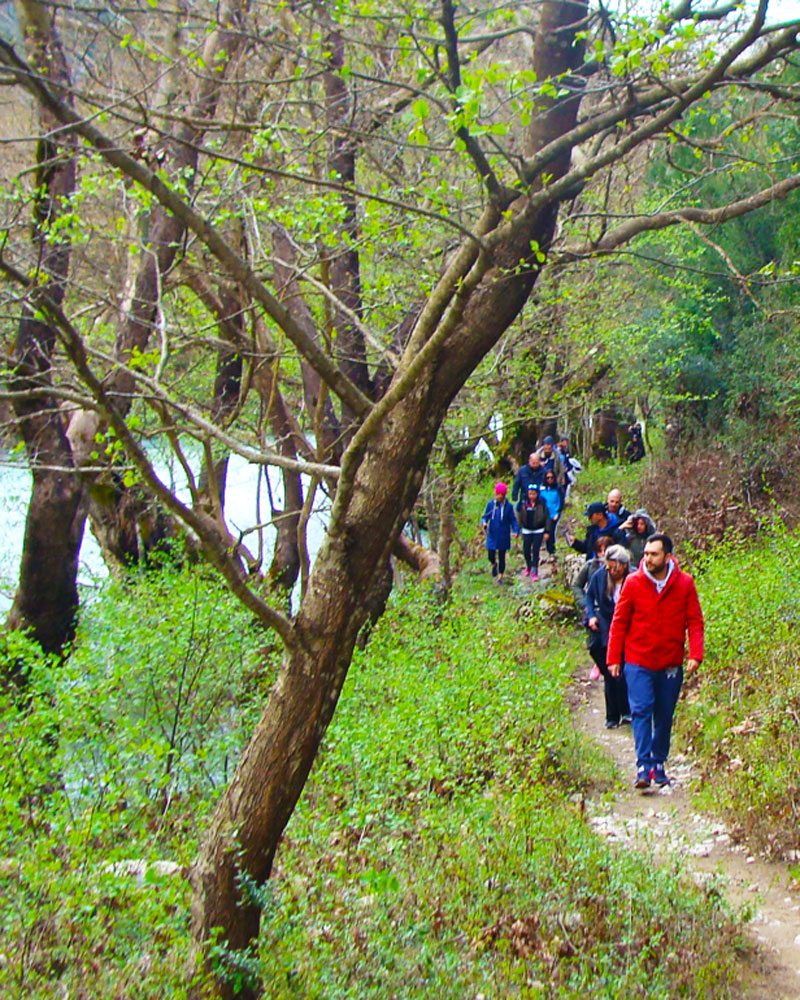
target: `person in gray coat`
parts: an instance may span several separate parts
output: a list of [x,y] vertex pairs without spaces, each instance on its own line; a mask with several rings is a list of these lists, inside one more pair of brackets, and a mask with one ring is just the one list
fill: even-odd
[[644,508],[636,509],[624,526],[629,533],[628,549],[631,555],[631,563],[633,568],[638,568],[643,556],[645,544],[649,536],[656,532],[656,526]]

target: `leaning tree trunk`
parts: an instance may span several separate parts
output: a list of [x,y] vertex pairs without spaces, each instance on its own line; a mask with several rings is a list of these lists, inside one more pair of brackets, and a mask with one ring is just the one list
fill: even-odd
[[[220,802],[190,874],[193,889],[192,926],[196,960],[202,961],[203,946],[222,928],[222,938],[231,948],[244,948],[258,932],[259,909],[241,890],[243,872],[258,884],[269,876],[279,840],[298,800],[339,697],[359,630],[367,617],[362,596],[371,591],[416,500],[431,449],[450,402],[479,363],[519,313],[530,294],[540,267],[530,247],[549,248],[558,212],[551,204],[532,212],[523,196],[511,207],[520,224],[507,228],[477,276],[466,301],[424,363],[415,356],[421,347],[412,340],[400,369],[382,402],[395,404],[383,421],[357,431],[346,452],[328,533],[318,556],[270,700]],[[582,54],[572,35],[581,10],[576,4],[544,3],[533,63],[540,79],[558,76],[580,65]],[[580,90],[577,84],[575,95],[552,106],[531,128],[530,145],[534,150],[575,125]],[[413,385],[392,396],[413,356],[419,367]],[[562,176],[569,164],[569,152],[547,164],[551,176]],[[502,206],[487,207],[483,225],[502,225]]]
[[[269,876],[278,842],[300,795],[337,702],[366,613],[362,595],[371,592],[418,495],[429,454],[448,404],[485,352],[468,342],[497,338],[521,308],[533,284],[533,273],[517,276],[514,296],[504,284],[503,308],[495,301],[498,282],[489,280],[485,302],[442,355],[461,359],[460,363],[443,360],[416,392],[404,398],[367,448],[348,507],[342,510],[342,483],[334,505],[329,531],[315,562],[308,589],[293,627],[293,637],[269,702],[219,806],[191,874],[194,896],[192,912],[193,937],[198,944],[210,940],[215,928],[223,928],[223,938],[230,948],[243,949],[258,934],[259,908],[241,892],[242,872],[259,884]],[[555,213],[550,213],[546,231],[536,230],[538,246],[548,246]],[[516,265],[530,243],[530,236],[510,259]],[[498,323],[487,337],[491,319]]]

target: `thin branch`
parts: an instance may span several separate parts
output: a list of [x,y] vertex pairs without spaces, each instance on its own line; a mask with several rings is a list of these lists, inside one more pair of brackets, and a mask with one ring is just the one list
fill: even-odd
[[[157,406],[165,406],[177,413],[193,425],[199,433],[193,434],[190,429],[186,432],[203,439],[207,436],[214,437],[230,450],[253,464],[262,465],[271,465],[311,476],[336,478],[340,471],[338,466],[323,464],[288,458],[279,453],[246,446],[207,419],[193,406],[181,403],[169,396],[164,387],[143,373],[96,349],[89,349],[84,346],[83,350],[106,363],[124,371],[147,390],[157,401]],[[0,272],[25,287],[29,287],[31,281],[0,257]],[[83,405],[86,401],[84,397],[66,390],[49,390],[41,395],[59,395]],[[102,408],[96,398],[88,401],[92,408]],[[66,316],[62,314],[65,322],[73,329]],[[26,390],[25,395],[31,396],[31,390]],[[144,402],[152,402],[145,397]],[[48,307],[52,312],[52,303]]]
[[567,248],[551,258],[552,263],[607,254],[612,252],[641,233],[661,230],[683,222],[704,225],[715,225],[746,214],[775,200],[785,198],[793,191],[800,188],[800,174],[792,176],[754,194],[714,209],[705,209],[697,207],[687,207],[631,219],[607,233],[599,241],[591,241],[581,247]]
[[[451,95],[453,110],[457,115],[463,113],[463,106],[457,92],[461,85],[460,62],[458,50],[458,37],[455,21],[455,5],[453,0],[441,0],[441,22],[445,37],[445,47],[447,54],[447,65],[446,82]],[[500,183],[478,142],[465,125],[461,124],[455,128],[455,133],[464,144],[482,181],[485,185],[490,195],[499,202],[508,202],[508,193]]]
[[369,413],[372,405],[369,399],[356,387],[298,324],[263,284],[255,273],[224,239],[219,230],[198,213],[156,174],[143,163],[118,148],[115,142],[57,98],[46,80],[21,61],[9,44],[0,39],[0,59],[17,76],[18,82],[60,122],[66,131],[78,134],[101,155],[104,160],[153,194],[160,204],[170,212],[203,243],[284,332],[300,353],[339,397],[361,418]]
[[[266,602],[248,586],[241,566],[228,550],[227,542],[211,519],[185,505],[164,485],[156,474],[151,463],[100,381],[91,370],[81,335],[71,324],[65,314],[44,294],[38,301],[38,305],[50,318],[78,375],[93,395],[97,405],[113,428],[127,455],[151,492],[174,514],[199,537],[206,555],[225,579],[233,593],[265,625],[275,630],[287,648],[291,649],[295,643],[292,624],[290,620]],[[0,271],[17,282],[25,283],[24,277],[0,259]]]
[[720,245],[716,243],[692,221],[685,219],[686,224],[695,234],[699,239],[716,252],[720,256],[734,276],[739,287],[748,296],[755,307],[760,311],[766,313],[766,311],[754,296],[749,280],[737,269],[729,255]]

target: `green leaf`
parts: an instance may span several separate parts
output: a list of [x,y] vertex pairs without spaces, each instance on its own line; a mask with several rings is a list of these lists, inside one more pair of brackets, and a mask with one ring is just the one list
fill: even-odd
[[412,111],[418,119],[423,120],[427,119],[430,113],[430,108],[427,100],[418,97],[412,104]]

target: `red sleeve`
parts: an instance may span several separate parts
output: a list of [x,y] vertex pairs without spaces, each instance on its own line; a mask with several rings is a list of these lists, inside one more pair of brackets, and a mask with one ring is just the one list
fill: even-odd
[[615,607],[610,627],[606,660],[607,664],[618,664],[622,662],[625,638],[627,634],[631,619],[633,607],[631,596],[632,586],[627,579],[623,586]]
[[686,616],[689,641],[689,658],[702,662],[704,655],[704,619],[694,580],[690,579],[689,591],[687,595],[687,601]]

